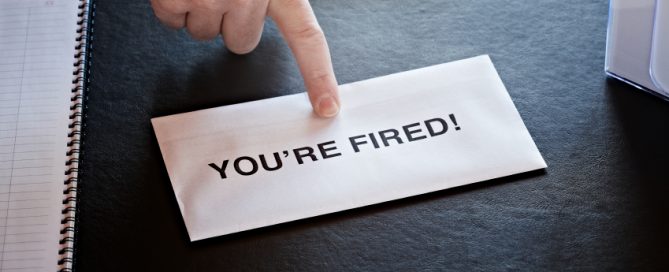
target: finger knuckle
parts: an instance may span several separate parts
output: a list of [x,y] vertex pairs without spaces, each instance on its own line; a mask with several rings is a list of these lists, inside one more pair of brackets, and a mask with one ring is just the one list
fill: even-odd
[[242,55],[247,54],[251,52],[256,48],[259,43],[259,40],[248,36],[238,36],[231,39],[225,40],[225,44],[228,49],[232,52],[236,54]]
[[212,33],[211,31],[207,31],[198,29],[188,28],[188,31],[191,36],[192,37],[197,40],[205,41],[206,40],[210,40],[216,37],[218,33]]
[[229,3],[230,6],[234,8],[237,8],[250,6],[251,2],[252,1],[246,0],[230,0]]
[[316,87],[321,88],[323,88],[329,85],[329,84],[332,80],[332,74],[326,71],[314,71],[307,75],[307,80]]
[[299,7],[305,5],[305,1],[303,0],[282,0],[281,3],[283,6],[290,9],[290,8],[294,8]]
[[191,1],[193,8],[198,9],[202,9],[209,10],[214,9],[216,8],[218,3],[222,1],[219,0],[193,0]]
[[296,28],[295,28],[293,32],[294,38],[303,41],[320,41],[325,39],[324,34],[320,26],[314,23],[308,23]]
[[154,8],[155,9],[159,9],[165,12],[175,14],[185,13],[187,10],[187,4],[182,1],[166,0],[152,0],[151,2]]
[[247,54],[251,52],[256,48],[257,44],[251,43],[241,43],[237,44],[233,43],[229,43],[225,45],[228,49],[228,50],[236,54],[241,55]]

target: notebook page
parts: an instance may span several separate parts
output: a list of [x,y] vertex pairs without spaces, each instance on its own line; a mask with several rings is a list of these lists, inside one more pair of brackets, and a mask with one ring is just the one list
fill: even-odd
[[68,137],[69,110],[73,75],[77,14],[77,1],[67,0],[0,0],[0,271],[56,271],[58,267],[61,211],[65,176],[64,176]]

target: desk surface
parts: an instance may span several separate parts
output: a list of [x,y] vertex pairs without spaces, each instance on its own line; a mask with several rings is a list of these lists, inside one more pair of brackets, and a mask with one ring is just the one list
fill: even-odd
[[669,103],[604,77],[603,73],[608,5],[606,0],[546,0],[538,1],[462,0],[382,1],[362,0],[312,1],[330,45],[339,83],[345,83],[489,53],[549,167],[545,173],[524,174],[383,204],[192,243],[188,239],[149,120],[152,117],[296,93],[304,90],[296,65],[273,23],[268,23],[259,48],[248,56],[235,56],[225,51],[221,41],[194,42],[182,31],[171,31],[158,24],[146,0],[96,0],[93,63],[82,157],[76,262],[78,271],[87,271],[332,270],[620,270],[633,271],[654,270],[669,266],[669,202]]

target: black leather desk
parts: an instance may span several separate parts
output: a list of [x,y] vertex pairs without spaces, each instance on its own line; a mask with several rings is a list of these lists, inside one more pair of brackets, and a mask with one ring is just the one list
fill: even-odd
[[420,270],[546,270],[655,271],[669,268],[669,172],[669,103],[606,78],[603,73],[608,0],[543,0],[539,1],[463,0],[379,1],[367,0],[319,0],[312,3],[329,40],[338,81],[345,83],[484,54],[491,56],[518,109],[549,166],[547,172],[529,173],[384,204],[193,243],[189,242],[149,120],[158,116],[300,92],[304,89],[294,61],[274,25],[268,24],[259,48],[247,57],[228,54],[220,42],[194,42],[183,32],[173,32],[161,26],[154,17],[147,0],[97,0],[93,60],[82,160],[76,262],[78,271],[109,271],[360,270],[397,271]]

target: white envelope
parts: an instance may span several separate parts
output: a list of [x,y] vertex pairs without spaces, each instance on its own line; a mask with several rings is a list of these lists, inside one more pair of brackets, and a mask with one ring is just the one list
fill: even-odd
[[304,94],[298,94],[156,118],[152,122],[180,209],[192,241],[369,205],[547,167],[522,121],[488,56],[472,58],[347,84],[340,86],[343,109],[336,118],[326,119],[315,117]]

